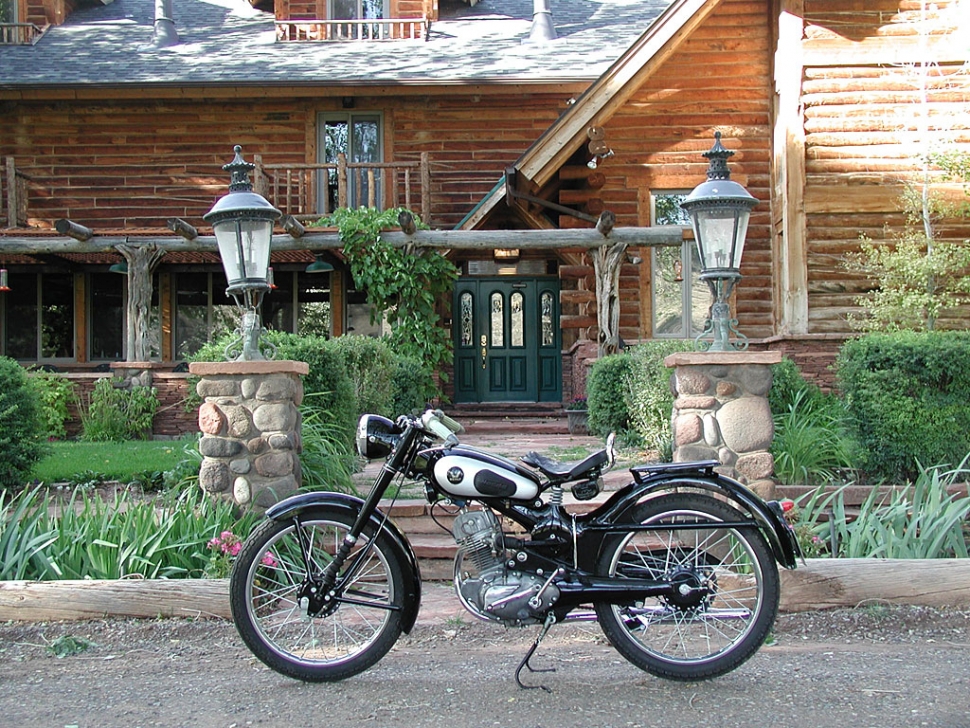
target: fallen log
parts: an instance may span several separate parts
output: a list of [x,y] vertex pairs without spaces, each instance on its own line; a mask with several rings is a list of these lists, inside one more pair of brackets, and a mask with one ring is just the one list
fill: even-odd
[[970,559],[808,559],[794,571],[782,570],[780,611],[785,612],[797,612],[845,607],[849,608],[872,602],[939,607],[970,608]]

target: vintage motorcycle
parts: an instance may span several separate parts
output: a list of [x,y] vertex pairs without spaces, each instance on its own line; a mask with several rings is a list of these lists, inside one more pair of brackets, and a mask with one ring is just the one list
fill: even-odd
[[459,601],[475,617],[509,626],[541,625],[538,635],[514,675],[522,688],[520,674],[534,652],[553,623],[574,620],[596,620],[614,648],[637,667],[664,678],[692,681],[721,675],[737,667],[757,651],[774,623],[779,599],[778,563],[793,569],[801,552],[778,502],[766,502],[739,483],[715,472],[716,461],[633,466],[633,480],[589,513],[571,514],[562,506],[566,486],[577,500],[591,500],[601,491],[601,475],[615,464],[612,435],[605,448],[576,463],[562,463],[532,452],[521,463],[459,443],[460,424],[432,408],[419,416],[401,416],[395,421],[375,415],[361,416],[356,434],[357,450],[367,459],[387,458],[366,500],[330,491],[299,494],[275,504],[246,540],[233,566],[230,583],[231,610],[239,635],[258,658],[277,672],[305,681],[336,681],[369,669],[415,624],[421,596],[419,566],[407,538],[377,506],[395,479],[419,480],[434,508],[449,509],[458,548],[453,579]]

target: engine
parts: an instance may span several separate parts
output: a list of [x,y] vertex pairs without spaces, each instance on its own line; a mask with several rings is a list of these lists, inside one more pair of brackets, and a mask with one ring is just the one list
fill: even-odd
[[466,608],[480,618],[514,624],[529,624],[542,622],[545,614],[559,598],[559,589],[552,583],[547,585],[548,577],[507,570],[503,535],[500,523],[491,510],[471,511],[464,508],[455,519],[453,534],[459,549],[455,564],[455,581],[459,597]]

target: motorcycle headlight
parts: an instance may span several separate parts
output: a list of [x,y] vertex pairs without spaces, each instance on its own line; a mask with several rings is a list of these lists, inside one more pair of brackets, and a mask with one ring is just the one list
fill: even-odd
[[356,447],[359,454],[369,460],[384,458],[388,456],[398,442],[401,432],[390,419],[375,414],[364,414],[359,421],[356,436]]

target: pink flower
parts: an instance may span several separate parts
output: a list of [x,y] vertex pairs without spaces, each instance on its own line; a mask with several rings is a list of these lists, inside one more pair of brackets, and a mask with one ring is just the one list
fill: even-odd
[[237,556],[241,549],[242,544],[237,541],[237,542],[228,545],[228,547],[224,550],[227,554],[234,557]]
[[278,565],[277,561],[271,552],[267,551],[264,555],[261,560],[261,564],[272,568]]

